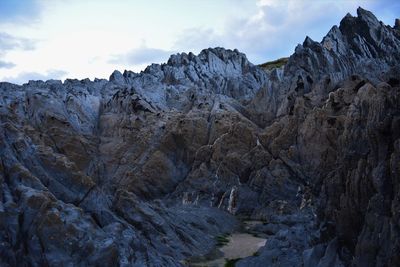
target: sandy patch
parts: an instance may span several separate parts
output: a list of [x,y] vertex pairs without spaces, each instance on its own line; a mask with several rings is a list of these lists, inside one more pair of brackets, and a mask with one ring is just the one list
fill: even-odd
[[219,267],[223,267],[225,263],[226,259],[233,259],[242,258],[246,257],[251,256],[256,252],[257,252],[259,248],[265,245],[266,239],[253,236],[253,235],[245,233],[235,233],[228,237],[229,241],[227,244],[220,248],[224,255],[220,258],[211,261],[195,263],[189,266],[196,266]]

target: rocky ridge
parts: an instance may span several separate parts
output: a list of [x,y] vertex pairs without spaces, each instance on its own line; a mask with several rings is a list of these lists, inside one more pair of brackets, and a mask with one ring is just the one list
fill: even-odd
[[249,62],[241,52],[221,48],[205,49],[198,55],[184,53],[171,56],[166,64],[153,64],[140,73],[114,71],[109,80],[30,81],[22,86],[0,83],[0,266],[58,266],[63,265],[86,266],[182,266],[188,258],[209,253],[216,244],[215,236],[235,230],[239,224],[238,219],[264,220],[264,224],[253,229],[269,238],[257,255],[237,261],[237,266],[394,266],[400,265],[400,195],[399,191],[400,123],[399,92],[400,35],[397,22],[393,28],[380,23],[371,12],[358,8],[356,17],[348,15],[319,43],[307,38],[296,50],[284,67],[267,72]]

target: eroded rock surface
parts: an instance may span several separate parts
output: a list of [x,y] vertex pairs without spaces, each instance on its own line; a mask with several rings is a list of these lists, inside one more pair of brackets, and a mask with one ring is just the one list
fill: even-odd
[[284,67],[266,72],[249,62],[241,52],[219,48],[204,50],[198,55],[184,53],[171,56],[166,64],[153,64],[140,73],[114,71],[109,80],[31,81],[21,86],[0,82],[0,266],[183,266],[186,259],[207,254],[215,248],[215,237],[234,230],[239,225],[238,219],[263,220],[264,224],[253,230],[267,238],[267,243],[254,256],[237,261],[237,266],[400,266],[400,169],[399,165],[400,151],[400,35],[397,22],[393,28],[380,22],[368,11],[358,8],[356,17],[348,15],[319,43],[307,38],[296,50]]

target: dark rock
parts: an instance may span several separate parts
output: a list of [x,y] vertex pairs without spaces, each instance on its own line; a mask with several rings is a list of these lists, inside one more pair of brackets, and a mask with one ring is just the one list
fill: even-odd
[[268,237],[268,241],[255,255],[238,261],[236,266],[400,266],[400,189],[400,93],[399,82],[400,40],[397,22],[394,28],[384,25],[371,12],[358,8],[356,17],[348,15],[319,42],[306,38],[282,68],[266,71],[252,64],[239,51],[220,48],[205,49],[198,55],[184,53],[172,55],[166,64],[152,64],[140,73],[115,71],[108,80],[31,81],[21,86],[0,82],[0,266],[93,266],[97,265],[144,266],[182,266],[187,259],[211,255],[216,243],[215,237],[238,228],[236,217],[265,222],[248,228],[252,233]]
[[400,30],[400,19],[396,19],[395,22],[394,29],[399,30]]

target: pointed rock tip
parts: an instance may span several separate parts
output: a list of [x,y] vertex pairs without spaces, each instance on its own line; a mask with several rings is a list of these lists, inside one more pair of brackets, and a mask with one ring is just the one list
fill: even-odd
[[348,13],[341,19],[343,20],[341,20],[339,25],[342,26],[343,24],[347,24],[354,20],[355,18],[354,16],[349,13]]
[[358,18],[360,18],[364,20],[373,21],[378,21],[378,20],[373,13],[367,10],[362,8],[363,7],[358,7],[357,10],[357,14]]
[[217,55],[228,54],[239,54],[237,55],[243,54],[236,49],[233,50],[224,48],[225,47],[216,47],[212,48],[210,47],[206,49],[204,49],[199,53],[201,54],[205,53],[206,54],[211,52],[212,53]]
[[336,25],[334,25],[329,31],[327,35],[327,36],[334,35],[338,35],[336,34],[340,33],[339,27]]
[[119,81],[123,81],[124,79],[124,78],[121,72],[117,70],[113,70],[115,71],[110,75],[109,80],[112,81],[118,82]]
[[394,29],[399,30],[400,30],[400,19],[398,18],[396,18],[395,21]]
[[353,15],[352,17],[351,13],[348,12],[345,16],[344,18],[353,18]]
[[306,47],[314,43],[315,41],[313,40],[308,36],[307,35],[303,43],[303,47]]

